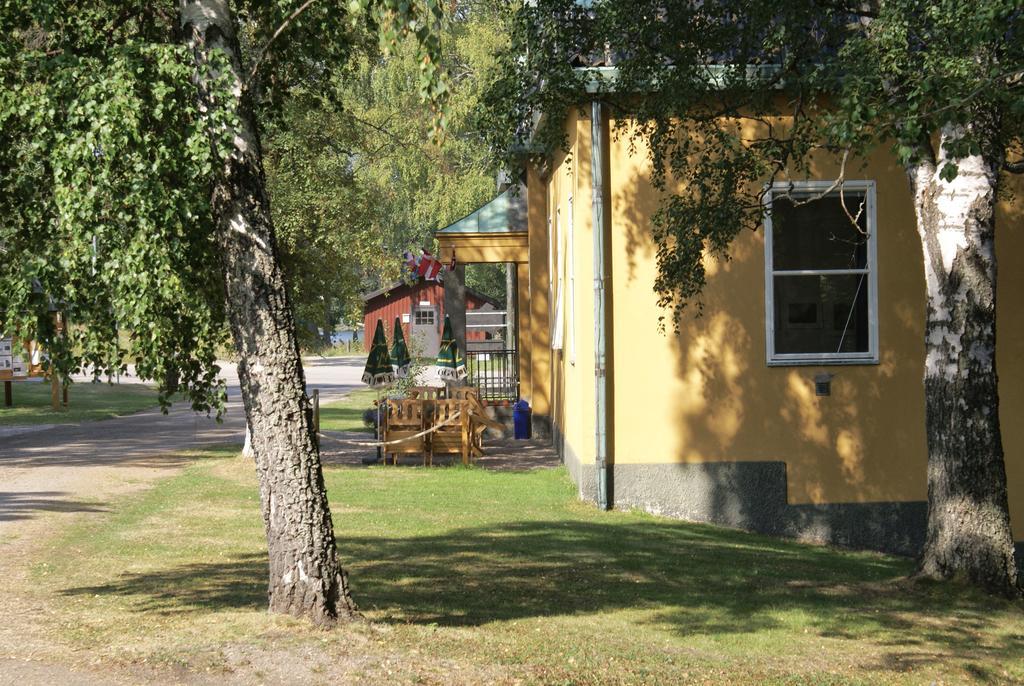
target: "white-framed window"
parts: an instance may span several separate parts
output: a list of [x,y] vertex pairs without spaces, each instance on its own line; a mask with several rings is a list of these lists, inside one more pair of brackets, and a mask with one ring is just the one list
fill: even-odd
[[555,227],[556,231],[554,245],[556,253],[557,264],[553,279],[558,281],[554,295],[555,301],[553,327],[551,342],[552,349],[557,350],[563,349],[564,329],[564,304],[565,280],[564,276],[565,264],[565,250],[563,238],[563,229],[561,213],[560,206],[556,211]]
[[575,365],[576,361],[575,328],[575,260],[574,255],[575,251],[574,238],[574,207],[573,198],[571,194],[568,199],[568,225],[566,247],[567,257],[566,261],[567,267],[567,344],[568,351],[567,358],[570,364]]
[[426,307],[418,306],[414,311],[414,325],[421,326],[436,326],[435,311],[433,307]]
[[869,364],[878,363],[877,262],[875,185],[873,181],[845,181],[841,197],[838,189],[830,191],[831,181],[776,182],[766,195],[765,234],[765,295],[767,364],[774,365],[827,364]]

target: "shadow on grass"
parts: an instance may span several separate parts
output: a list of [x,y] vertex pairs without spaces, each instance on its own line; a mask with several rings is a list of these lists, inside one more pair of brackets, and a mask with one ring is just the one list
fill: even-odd
[[[442,536],[390,539],[357,537],[339,540],[339,547],[351,570],[355,594],[362,607],[377,621],[454,626],[477,626],[496,621],[625,610],[642,611],[633,621],[653,624],[681,636],[699,634],[739,634],[774,629],[794,632],[793,624],[811,629],[816,635],[867,641],[895,650],[893,660],[917,642],[910,661],[949,659],[950,655],[1005,656],[1024,653],[1024,637],[992,632],[981,642],[978,633],[995,628],[999,610],[1013,610],[1006,601],[895,581],[909,571],[909,562],[868,555],[853,555],[705,526],[656,522],[600,524],[574,521],[536,521],[457,530]],[[255,554],[229,562],[188,565],[154,573],[127,575],[108,583],[64,591],[69,595],[115,594],[131,598],[137,610],[182,613],[230,608],[262,608],[265,603],[266,558]],[[926,640],[935,650],[920,650]]]
[[267,602],[267,588],[268,562],[265,554],[248,554],[218,563],[196,563],[148,573],[125,574],[112,581],[99,585],[64,589],[63,594],[68,596],[115,595],[129,599],[133,611],[169,615],[186,614],[231,609],[264,609]]
[[36,492],[0,492],[0,521],[11,521],[31,518],[38,512],[105,512],[109,510],[104,504],[64,499],[66,493],[58,491],[38,491]]

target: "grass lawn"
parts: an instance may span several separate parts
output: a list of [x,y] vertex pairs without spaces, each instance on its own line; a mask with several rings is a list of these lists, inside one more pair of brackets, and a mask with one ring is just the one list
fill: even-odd
[[323,404],[320,409],[321,429],[332,431],[373,431],[365,426],[362,419],[362,415],[365,410],[373,407],[373,402],[378,398],[378,392],[371,389],[362,389],[350,393],[340,400],[327,404]]
[[577,501],[563,469],[503,474],[470,468],[331,468],[326,473],[341,554],[349,570],[355,595],[369,621],[323,633],[295,620],[265,613],[265,547],[252,464],[221,450],[96,519],[73,526],[52,543],[53,555],[33,568],[31,582],[55,645],[93,661],[172,666],[177,673],[247,670],[258,681],[295,683],[792,684],[908,684],[1019,683],[1024,680],[1024,607],[962,589],[901,581],[912,567],[907,560],[871,554],[841,552],[635,513],[603,512]]
[[50,404],[51,388],[49,382],[19,381],[12,384],[13,407],[0,407],[0,426],[11,425],[63,423],[75,423],[83,421],[104,419],[158,406],[157,393],[153,387],[141,384],[78,383],[71,385],[69,391],[69,407],[65,410],[53,411]]

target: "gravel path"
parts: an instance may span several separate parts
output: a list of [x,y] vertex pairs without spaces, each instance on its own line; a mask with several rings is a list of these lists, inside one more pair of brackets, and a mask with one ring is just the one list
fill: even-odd
[[[189,460],[174,453],[215,445],[243,443],[244,421],[233,364],[223,365],[230,400],[223,422],[193,412],[184,404],[175,405],[167,415],[154,410],[108,420],[77,424],[6,428],[0,436],[0,576],[7,588],[0,596],[0,684],[96,684],[136,682],[130,675],[73,671],[54,655],[56,648],[43,637],[40,619],[50,605],[39,602],[37,590],[32,588],[31,564],[46,555],[60,553],[46,548],[53,533],[69,518],[100,516],[118,497],[147,487],[156,479],[172,475]],[[305,360],[308,389],[319,388],[324,401],[335,399],[360,386],[363,358],[333,358]]]

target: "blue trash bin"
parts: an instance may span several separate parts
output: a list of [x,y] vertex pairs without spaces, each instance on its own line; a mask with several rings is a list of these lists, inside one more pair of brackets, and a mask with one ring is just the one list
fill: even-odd
[[532,411],[527,401],[520,399],[513,405],[513,411],[514,439],[527,439],[531,438],[532,430],[531,423],[532,415]]

